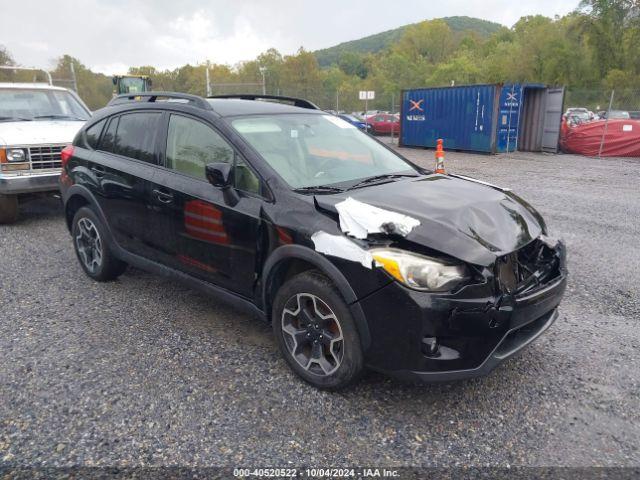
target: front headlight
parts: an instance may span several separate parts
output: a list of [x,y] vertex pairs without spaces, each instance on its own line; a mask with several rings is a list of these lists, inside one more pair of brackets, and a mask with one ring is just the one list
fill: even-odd
[[27,160],[27,155],[25,149],[15,148],[7,148],[6,151],[6,157],[7,161],[11,163],[26,162]]
[[377,248],[369,250],[375,261],[398,281],[414,289],[438,292],[449,291],[470,277],[467,268],[462,264],[449,263],[441,260],[393,248]]

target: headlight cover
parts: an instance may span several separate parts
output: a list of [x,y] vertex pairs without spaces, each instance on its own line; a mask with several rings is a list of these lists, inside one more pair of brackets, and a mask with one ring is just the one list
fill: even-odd
[[451,290],[470,277],[468,270],[463,264],[456,264],[398,249],[388,248],[373,248],[370,252],[377,264],[386,270],[393,277],[408,287],[424,291],[441,292]]
[[25,149],[17,148],[6,148],[6,158],[8,162],[12,163],[23,162],[27,162],[27,154]]

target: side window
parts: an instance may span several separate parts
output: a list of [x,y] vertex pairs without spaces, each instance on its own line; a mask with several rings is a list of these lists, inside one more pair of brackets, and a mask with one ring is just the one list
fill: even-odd
[[235,157],[234,186],[238,189],[254,193],[259,193],[260,183],[257,177],[244,161],[239,156],[234,156],[234,150],[215,130],[199,121],[179,115],[170,115],[166,151],[167,167],[199,179],[206,179],[205,168],[208,163],[233,163]]
[[207,164],[220,162],[233,163],[233,148],[210,127],[198,121],[179,115],[170,115],[166,153],[167,167],[191,176],[202,179],[206,179],[205,168]]
[[85,131],[85,142],[87,146],[93,150],[97,149],[99,138],[104,126],[106,123],[106,119],[104,119],[90,127]]
[[118,123],[113,153],[150,163],[154,163],[154,150],[155,140],[159,127],[159,122],[161,117],[161,113],[149,112],[122,114]]
[[259,179],[253,171],[239,155],[236,158],[236,164],[234,170],[234,186],[239,190],[260,195],[260,183]]
[[113,152],[115,139],[116,130],[118,125],[119,117],[112,117],[110,121],[106,131],[103,136],[98,149],[107,152]]

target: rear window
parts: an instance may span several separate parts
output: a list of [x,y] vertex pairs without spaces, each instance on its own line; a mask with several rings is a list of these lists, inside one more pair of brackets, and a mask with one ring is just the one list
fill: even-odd
[[106,118],[89,127],[85,133],[85,142],[88,147],[92,149],[96,149],[97,148],[101,133],[106,122]]
[[106,131],[100,143],[99,150],[109,152],[113,152],[115,138],[119,117],[114,117],[116,118],[112,118]]
[[116,126],[113,125],[116,123],[112,120],[101,144],[102,149],[124,156],[150,163],[155,163],[154,151],[155,141],[159,129],[160,123],[161,113],[151,112],[145,112],[143,113],[135,113],[125,114],[120,116]]

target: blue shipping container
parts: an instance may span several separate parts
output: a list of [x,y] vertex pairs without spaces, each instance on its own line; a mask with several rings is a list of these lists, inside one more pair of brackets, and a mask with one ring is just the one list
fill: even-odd
[[496,126],[498,98],[502,91],[501,84],[417,89],[404,91],[402,96],[401,125],[401,137],[402,145],[409,146],[435,147],[437,138],[443,138],[445,148],[492,153],[496,151]]
[[499,112],[497,120],[497,133],[496,152],[509,152],[517,150],[520,114],[522,105],[523,86],[515,84],[507,84],[502,87],[499,102]]
[[[546,104],[541,103],[546,99],[531,94],[536,91],[543,94],[549,89],[544,84],[492,84],[418,89],[402,91],[400,145],[435,148],[437,139],[442,137],[445,148],[490,153],[514,151],[520,149],[519,141],[525,139],[525,149],[531,149],[531,145],[535,145],[536,152],[541,149],[541,126],[544,119]],[[529,123],[523,126],[523,116],[527,118],[527,104]],[[548,123],[553,124],[561,122],[555,116]],[[546,151],[555,151],[551,144]]]

